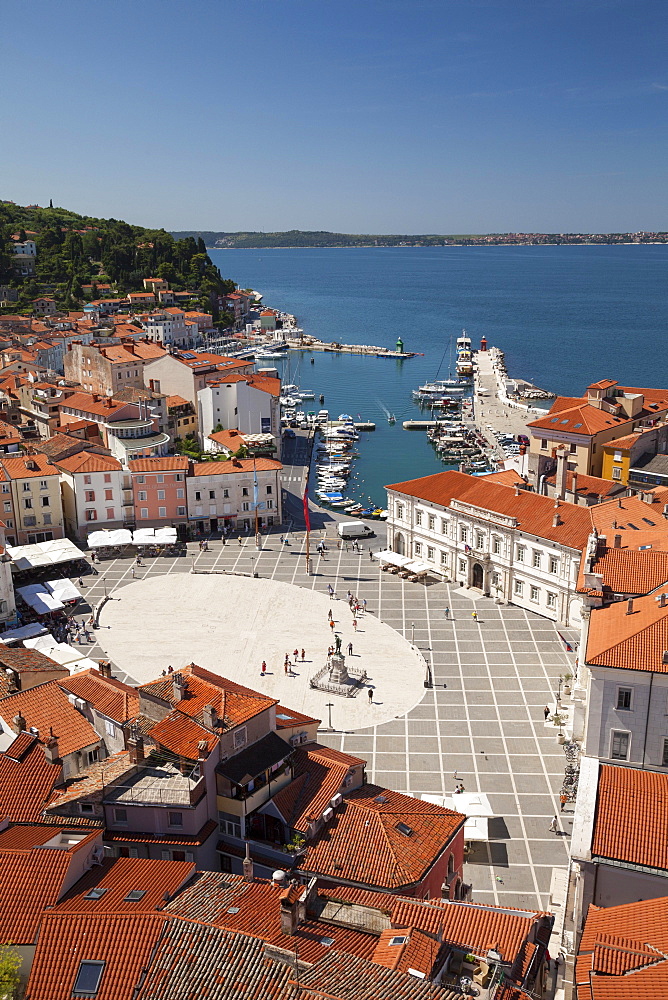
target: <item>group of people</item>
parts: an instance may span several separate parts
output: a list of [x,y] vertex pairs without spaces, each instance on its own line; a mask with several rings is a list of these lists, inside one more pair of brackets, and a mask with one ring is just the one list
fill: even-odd
[[[306,654],[304,648],[301,648],[301,653],[298,648],[295,648],[292,655],[293,659],[292,661],[289,653],[285,653],[284,664],[284,671],[285,675],[292,675],[293,672],[292,667],[297,665],[299,662],[304,663]],[[268,669],[266,661],[264,659],[261,665],[260,674],[263,678],[266,674]]]

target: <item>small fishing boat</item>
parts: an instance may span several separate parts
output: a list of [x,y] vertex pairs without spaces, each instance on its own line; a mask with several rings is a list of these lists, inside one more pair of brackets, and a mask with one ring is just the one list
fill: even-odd
[[392,425],[396,423],[396,418],[394,414],[390,414],[387,419],[388,423],[388,424]]
[[325,400],[325,398],[324,394],[321,393],[319,396],[319,400],[320,404],[323,404]]

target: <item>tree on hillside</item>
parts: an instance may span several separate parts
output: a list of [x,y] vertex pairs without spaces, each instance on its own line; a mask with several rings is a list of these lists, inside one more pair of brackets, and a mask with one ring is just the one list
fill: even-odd
[[21,958],[17,950],[10,945],[4,945],[0,947],[0,996],[9,1000],[17,995],[19,984],[20,986],[20,970],[22,962]]

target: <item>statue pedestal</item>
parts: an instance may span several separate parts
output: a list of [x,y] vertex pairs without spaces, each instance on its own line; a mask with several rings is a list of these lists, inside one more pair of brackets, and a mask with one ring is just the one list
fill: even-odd
[[345,658],[343,654],[334,652],[329,658],[328,664],[329,668],[329,679],[330,683],[345,685],[351,684],[352,682],[349,676],[345,663]]

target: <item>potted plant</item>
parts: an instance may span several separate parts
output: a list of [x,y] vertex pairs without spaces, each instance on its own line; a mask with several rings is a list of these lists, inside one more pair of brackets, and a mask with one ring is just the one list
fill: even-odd
[[567,717],[556,713],[550,717],[550,720],[554,725],[559,727],[559,732],[557,737],[559,745],[565,743],[566,737],[562,730],[562,727]]
[[564,676],[563,694],[570,695],[571,693],[571,684],[572,674],[568,673]]

